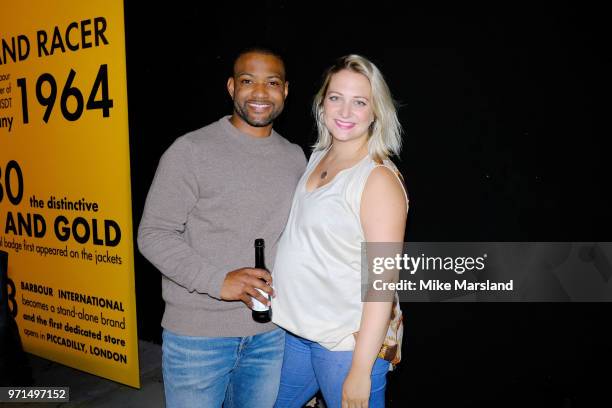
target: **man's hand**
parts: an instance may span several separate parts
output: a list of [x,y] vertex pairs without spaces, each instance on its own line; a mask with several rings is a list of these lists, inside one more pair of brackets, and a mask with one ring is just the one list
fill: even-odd
[[253,268],[241,268],[227,273],[220,292],[221,299],[230,301],[239,300],[246,304],[252,310],[252,297],[258,299],[263,305],[268,305],[271,303],[255,288],[258,288],[272,296],[275,295],[271,286],[272,278],[269,272],[263,269]]

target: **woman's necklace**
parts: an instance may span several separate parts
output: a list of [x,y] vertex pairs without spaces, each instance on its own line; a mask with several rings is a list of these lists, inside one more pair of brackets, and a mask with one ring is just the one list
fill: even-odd
[[[328,171],[327,170],[323,170],[320,175],[320,179],[322,180],[326,179],[327,175],[328,175]],[[329,162],[327,164],[329,167]]]

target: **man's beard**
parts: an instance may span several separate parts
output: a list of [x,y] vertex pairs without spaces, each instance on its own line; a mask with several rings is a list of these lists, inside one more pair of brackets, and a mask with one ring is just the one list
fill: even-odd
[[247,123],[251,126],[256,127],[264,127],[269,125],[279,116],[282,111],[282,108],[278,109],[274,104],[272,110],[268,116],[260,119],[254,119],[248,115],[247,102],[245,102],[242,106],[235,102],[234,103],[234,109],[238,115]]

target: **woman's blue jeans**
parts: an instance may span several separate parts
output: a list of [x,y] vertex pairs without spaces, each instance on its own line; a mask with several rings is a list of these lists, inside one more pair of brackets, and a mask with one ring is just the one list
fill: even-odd
[[247,337],[195,337],[178,335],[167,330],[163,331],[162,361],[166,406],[170,408],[183,407],[230,408],[234,407],[265,408],[272,407],[277,395],[282,364],[285,332],[279,328],[270,332]]
[[[314,396],[320,388],[328,408],[341,408],[342,394],[342,386],[351,366],[353,351],[329,351],[317,343],[286,333],[284,354],[279,391],[275,406],[277,408],[300,408]],[[371,377],[371,390],[369,402],[369,408],[380,408],[385,406],[385,397],[386,377],[389,367],[389,362],[383,359],[377,358],[373,367]]]

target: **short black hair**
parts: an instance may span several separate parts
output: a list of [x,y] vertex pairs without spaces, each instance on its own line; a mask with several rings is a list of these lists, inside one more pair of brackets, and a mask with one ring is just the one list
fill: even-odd
[[285,70],[285,78],[287,78],[287,65],[285,59],[280,51],[277,50],[270,47],[257,45],[253,45],[245,48],[238,52],[235,57],[232,61],[231,67],[231,74],[234,75],[234,69],[235,65],[239,58],[246,54],[251,53],[256,53],[260,54],[273,56],[279,59],[282,63]]

